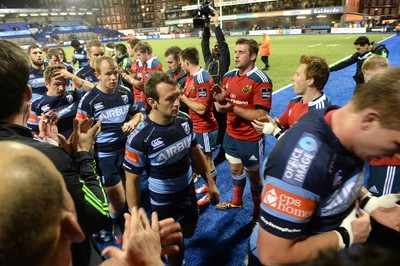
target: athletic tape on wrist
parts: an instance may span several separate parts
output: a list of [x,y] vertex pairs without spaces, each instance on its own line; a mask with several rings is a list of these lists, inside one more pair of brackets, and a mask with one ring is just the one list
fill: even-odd
[[369,199],[366,203],[363,209],[369,214],[370,214],[378,208],[380,207],[385,208],[391,208],[397,205],[397,201],[399,201],[399,199],[396,194],[388,194],[383,196],[377,197],[372,196]]
[[351,245],[350,240],[350,235],[347,229],[346,228],[341,226],[341,227],[338,228],[334,230],[339,233],[343,242],[341,243],[339,238],[339,248],[341,248],[341,244],[344,243],[344,247],[347,248]]
[[346,246],[343,240],[343,238],[339,232],[340,231],[335,230],[334,231],[338,238],[338,246],[337,251],[338,251],[342,250],[346,248]]

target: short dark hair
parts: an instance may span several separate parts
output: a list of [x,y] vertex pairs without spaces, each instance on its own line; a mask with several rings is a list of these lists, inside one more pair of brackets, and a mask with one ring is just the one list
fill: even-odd
[[106,42],[106,47],[112,49],[114,49],[116,46],[117,45],[113,42],[108,42],[107,44]]
[[177,61],[179,59],[179,55],[182,51],[182,49],[180,47],[176,46],[171,46],[173,47],[169,47],[166,51],[165,50],[164,57],[168,57],[169,55],[173,55],[174,59]]
[[248,45],[249,47],[249,49],[250,55],[255,54],[257,55],[259,50],[259,45],[254,39],[244,38],[240,38],[236,40],[236,45]]
[[354,45],[358,45],[363,46],[367,44],[370,45],[370,41],[369,41],[368,37],[364,36],[362,36],[358,37],[354,42]]
[[194,47],[189,47],[187,48],[186,48],[179,54],[182,59],[183,60],[187,60],[193,65],[199,65],[199,54],[198,50]]
[[76,49],[80,47],[81,46],[81,42],[80,44],[79,40],[73,39],[75,40],[72,40],[70,45],[74,48]]
[[34,45],[30,45],[27,50],[28,55],[30,55],[31,51],[34,49],[41,49],[42,51],[42,48],[35,44]]
[[16,44],[7,40],[0,39],[0,57],[2,61],[0,65],[0,120],[6,119],[13,115],[17,114],[20,110],[24,99],[25,90],[29,80],[29,64],[28,55]]
[[166,73],[159,71],[155,71],[150,73],[150,78],[145,81],[144,88],[146,98],[152,98],[158,102],[159,100],[159,96],[157,91],[157,87],[160,83],[164,83],[176,86],[177,84],[176,80]]
[[121,53],[122,54],[126,54],[127,52],[127,48],[125,44],[119,43],[115,45],[115,50]]

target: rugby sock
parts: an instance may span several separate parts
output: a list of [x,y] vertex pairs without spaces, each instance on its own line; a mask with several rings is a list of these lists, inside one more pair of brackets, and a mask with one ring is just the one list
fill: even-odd
[[215,169],[210,172],[211,176],[214,180],[215,184],[216,182],[217,174],[217,170]]
[[251,189],[252,199],[254,204],[253,215],[254,218],[258,218],[260,211],[261,195],[263,187],[262,186],[258,187],[253,187],[252,185]]
[[242,204],[242,198],[244,190],[246,183],[246,175],[244,171],[241,176],[233,176],[232,174],[233,182],[233,189],[234,191],[232,200],[232,204],[238,205]]

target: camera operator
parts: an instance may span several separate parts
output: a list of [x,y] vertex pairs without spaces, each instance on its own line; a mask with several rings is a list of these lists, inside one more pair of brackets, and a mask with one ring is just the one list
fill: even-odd
[[[201,43],[202,51],[205,63],[205,69],[209,71],[213,78],[215,84],[221,84],[224,74],[229,70],[230,62],[230,54],[228,44],[226,43],[224,35],[220,27],[218,17],[219,19],[218,13],[214,10],[209,14],[214,22],[215,28],[214,30],[217,41],[210,52],[210,25],[209,21],[207,21],[204,28],[203,35]],[[214,114],[217,120],[219,127],[218,136],[218,140],[221,145],[220,150],[218,154],[214,160],[214,164],[219,164],[225,160],[225,153],[222,147],[223,139],[224,134],[226,130],[226,115],[215,111],[214,108]]]

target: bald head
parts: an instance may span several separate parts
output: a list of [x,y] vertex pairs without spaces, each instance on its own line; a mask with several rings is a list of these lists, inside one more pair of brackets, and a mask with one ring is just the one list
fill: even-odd
[[67,191],[61,175],[49,159],[38,150],[20,143],[4,141],[0,143],[0,169],[2,169],[0,177],[0,265],[25,265],[28,261],[30,265],[51,265],[50,261],[54,256],[60,237],[60,225],[66,210],[74,210],[72,201]]

